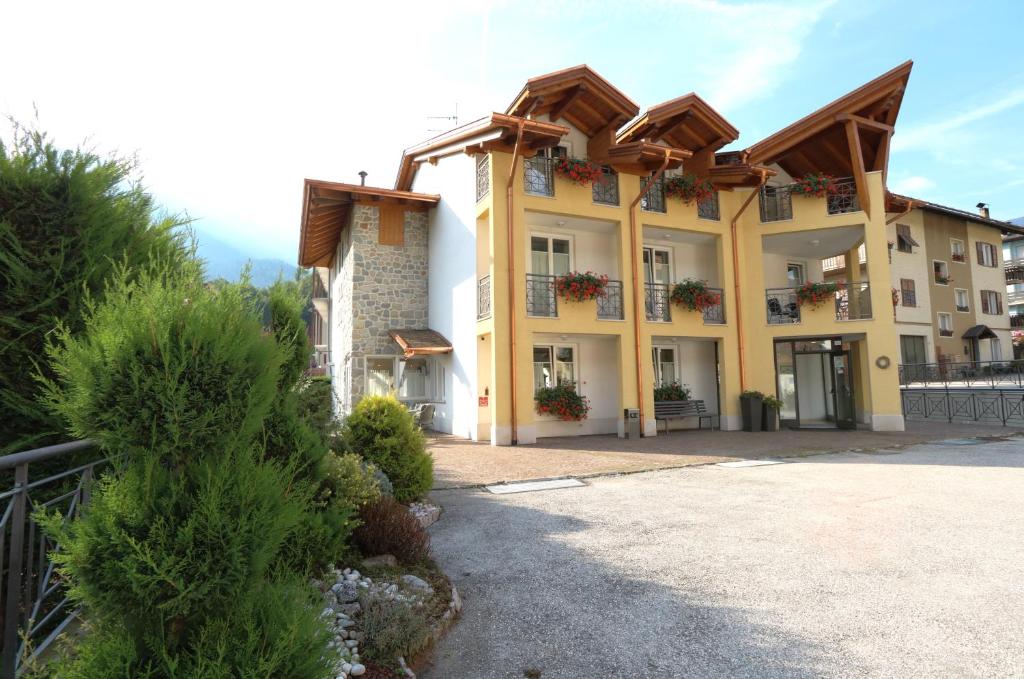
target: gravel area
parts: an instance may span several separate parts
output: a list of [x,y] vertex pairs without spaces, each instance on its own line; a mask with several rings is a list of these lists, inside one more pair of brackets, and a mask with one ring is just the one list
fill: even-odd
[[589,480],[586,487],[497,496],[476,489],[436,491],[431,496],[445,511],[431,530],[434,555],[463,594],[463,617],[436,648],[433,667],[420,678],[738,677],[1024,677],[1024,439],[997,442],[920,445],[889,453],[845,453],[808,457],[777,465],[737,468],[703,466]]

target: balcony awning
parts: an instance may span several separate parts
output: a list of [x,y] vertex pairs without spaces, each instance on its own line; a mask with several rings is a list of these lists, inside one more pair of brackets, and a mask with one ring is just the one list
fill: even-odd
[[997,335],[986,325],[977,325],[968,329],[962,336],[963,339],[996,339]]
[[448,353],[452,352],[452,345],[446,338],[436,331],[428,329],[390,329],[389,334],[402,349],[405,357],[409,358],[419,355],[431,355]]

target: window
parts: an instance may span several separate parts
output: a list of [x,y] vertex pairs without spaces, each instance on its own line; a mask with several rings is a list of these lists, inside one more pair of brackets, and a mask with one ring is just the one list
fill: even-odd
[[990,340],[991,361],[1002,361],[1002,353],[1000,339],[994,338]]
[[644,247],[642,255],[645,275],[645,283],[667,285],[671,284],[671,253],[668,249],[653,247]]
[[977,242],[976,245],[978,265],[989,267],[997,267],[997,256],[995,246],[989,243],[983,242]]
[[937,260],[933,260],[933,264],[934,280],[937,285],[948,285],[952,280],[948,272],[948,266],[946,262]]
[[444,400],[444,372],[437,360],[429,357],[415,357],[403,360],[400,356],[369,356],[365,358],[366,370],[366,379],[365,394],[370,395],[387,395],[394,392],[398,399],[404,401],[423,401]]
[[900,279],[901,293],[901,302],[904,307],[916,307],[916,287],[914,279]]
[[921,336],[900,335],[900,339],[902,360],[904,365],[914,365],[927,363],[927,359],[925,338]]
[[1002,306],[1001,294],[995,291],[987,290],[981,290],[981,305],[982,313],[993,315],[1000,315],[1003,313]]
[[575,345],[535,345],[533,349],[534,381],[535,392],[543,388],[566,384],[575,386],[577,379],[577,373],[575,359]]
[[791,287],[800,287],[805,281],[804,267],[802,264],[792,263],[787,263],[787,284]]
[[968,291],[965,289],[955,289],[954,293],[955,295],[955,301],[956,311],[961,312],[969,312],[969,300]]
[[960,262],[962,263],[966,261],[965,246],[963,241],[959,239],[950,239],[951,260],[954,262]]
[[399,394],[399,398],[405,400],[422,400],[431,396],[428,388],[430,375],[430,362],[427,358],[415,357],[407,359],[402,367]]
[[555,276],[568,274],[571,270],[571,241],[565,237],[552,237],[534,234],[531,238],[531,258],[530,262],[531,268],[530,273],[541,275],[550,275]]
[[896,224],[896,247],[900,252],[913,253],[913,247],[919,246],[911,235],[910,226],[905,224]]
[[391,356],[385,357],[371,356],[366,358],[366,386],[365,391],[367,395],[376,395],[387,396],[394,388],[395,358]]
[[655,386],[662,386],[669,385],[678,381],[676,366],[676,350],[672,347],[653,347],[652,354],[653,354],[654,378]]
[[953,337],[953,327],[952,316],[950,313],[942,312],[938,312],[937,317],[938,317],[939,335],[943,337]]

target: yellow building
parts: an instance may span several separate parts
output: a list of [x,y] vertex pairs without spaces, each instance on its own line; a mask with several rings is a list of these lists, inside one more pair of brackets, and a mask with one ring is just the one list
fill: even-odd
[[[630,409],[648,437],[665,428],[707,425],[698,418],[657,422],[656,395],[679,383],[724,430],[740,428],[740,392],[754,389],[780,398],[783,426],[903,430],[898,375],[899,349],[892,306],[886,225],[905,208],[885,188],[888,148],[912,65],[909,61],[743,151],[722,152],[740,133],[698,96],[691,93],[645,111],[586,65],[530,79],[507,109],[405,150],[394,190],[306,180],[299,264],[323,267],[328,275],[330,368],[341,412],[361,394],[395,390],[403,400],[433,404],[435,429],[497,444],[526,443],[547,436],[628,431]],[[538,412],[537,393],[562,384],[588,399],[586,418],[569,420]],[[379,260],[395,271],[425,270],[426,292],[408,296],[391,293]],[[866,264],[839,285],[824,281],[823,260],[858,252],[862,245]],[[561,289],[579,271],[601,277],[597,299],[570,301]],[[379,300],[396,299],[397,311]]]

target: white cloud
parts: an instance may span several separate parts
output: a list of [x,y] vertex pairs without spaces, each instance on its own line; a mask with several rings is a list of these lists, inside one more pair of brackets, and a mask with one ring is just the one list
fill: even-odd
[[901,151],[919,148],[936,148],[952,132],[969,124],[1024,104],[1024,87],[1009,92],[1000,98],[985,105],[974,107],[969,110],[955,113],[942,120],[908,127],[898,127],[892,142],[892,151]]
[[897,193],[902,194],[908,194],[912,195],[935,187],[935,182],[926,177],[914,175],[901,178],[891,182],[891,189]]

